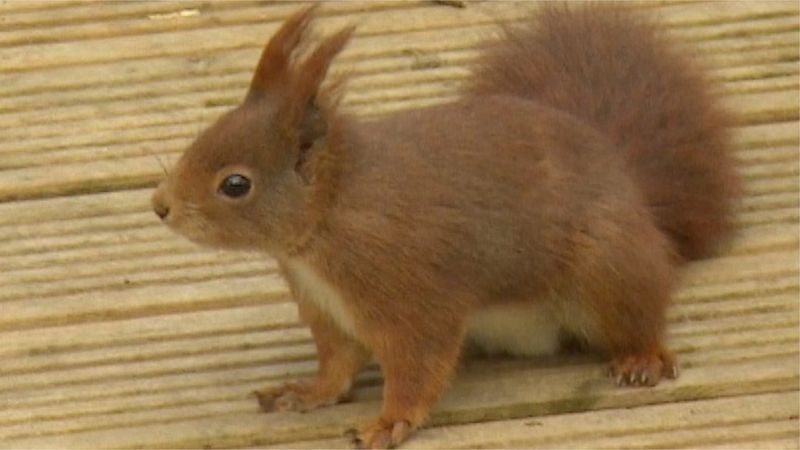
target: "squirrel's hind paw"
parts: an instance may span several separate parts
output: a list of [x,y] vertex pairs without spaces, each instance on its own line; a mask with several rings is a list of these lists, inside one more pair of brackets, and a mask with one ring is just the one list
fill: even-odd
[[676,360],[670,352],[666,350],[660,350],[655,352],[643,354],[629,355],[614,358],[611,362],[609,368],[609,374],[618,386],[654,386],[658,384],[662,377],[673,379],[678,377],[678,368]]

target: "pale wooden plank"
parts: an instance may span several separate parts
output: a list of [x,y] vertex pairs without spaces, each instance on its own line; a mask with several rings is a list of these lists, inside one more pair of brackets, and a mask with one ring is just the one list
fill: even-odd
[[[3,68],[4,72],[38,69],[48,67],[109,61],[108,46],[117,46],[120,50],[112,59],[131,59],[140,57],[185,55],[192,51],[204,51],[222,48],[240,48],[244,46],[261,44],[261,40],[256,44],[250,36],[254,34],[244,25],[233,25],[227,27],[169,33],[161,33],[157,35],[162,45],[158,45],[152,36],[125,36],[123,40],[112,38],[99,39],[83,42],[42,44],[30,47],[15,47],[0,49],[0,54],[9,64]],[[425,11],[425,28],[461,26],[465,24],[488,23],[500,20],[520,19],[531,12],[530,3],[505,4],[492,2],[475,4],[455,15],[449,9],[432,8]],[[732,35],[753,34],[797,30],[797,23],[793,16],[762,19],[730,24],[717,24],[713,27],[681,29],[679,35],[683,39],[696,41],[724,38]],[[410,32],[420,29],[414,14],[388,14],[384,15],[365,13],[371,20],[364,20],[361,29],[363,34]],[[345,20],[352,19],[334,17],[320,22],[320,28],[326,30],[341,27]],[[77,44],[81,46],[80,51],[76,51]],[[409,23],[407,17],[413,18]]]
[[[263,46],[264,36],[272,35],[278,23],[262,25],[232,25],[224,27],[159,33],[155,35],[137,35],[105,38],[79,42],[59,42],[22,47],[0,48],[0,56],[8,63],[0,69],[0,73],[9,73],[36,70],[43,68],[142,58],[184,56],[215,50]],[[359,35],[380,35],[385,39],[398,39],[398,33],[408,34],[421,29],[449,28],[494,23],[499,20],[510,20],[525,17],[535,5],[524,3],[511,4],[483,3],[454,14],[451,10],[442,8],[429,8],[424,10],[425,22],[418,20],[422,11],[415,14],[405,11],[401,14],[386,14],[368,11],[359,15]],[[316,22],[317,29],[327,34],[352,22],[352,17],[327,17]],[[360,54],[360,45],[355,42],[345,51],[350,54]],[[109,52],[108,48],[117,48],[115,52]],[[783,19],[771,19],[779,22]]]
[[[237,337],[220,338],[220,344],[206,338],[210,333],[198,336],[190,334],[173,342],[174,337],[165,338],[162,324],[160,340],[150,336],[146,343],[118,342],[109,351],[116,363],[110,366],[104,363],[94,368],[91,363],[103,362],[102,353],[94,351],[78,351],[73,359],[68,355],[58,356],[52,346],[39,350],[44,357],[31,356],[45,364],[37,369],[28,362],[22,360],[19,367],[11,364],[0,385],[4,398],[10,393],[34,390],[39,395],[43,389],[52,389],[105,380],[133,378],[137,380],[174,373],[196,373],[202,378],[202,372],[224,368],[255,366],[273,361],[269,356],[277,350],[281,362],[314,358],[310,344],[300,331],[289,331],[285,337],[283,331],[238,333]],[[706,365],[711,361],[741,361],[769,356],[769,347],[779,347],[778,354],[797,353],[791,346],[796,340],[797,330],[796,322],[787,326],[775,325],[775,333],[768,338],[753,330],[730,334],[720,339],[713,335],[718,332],[712,327],[708,330],[703,329],[701,323],[696,324],[697,333],[690,335],[677,335],[670,338],[674,348],[681,353],[688,353],[688,358],[681,357],[686,367]],[[274,329],[276,313],[284,314],[289,322],[296,323],[296,311],[290,305],[288,309],[264,308],[261,314],[268,317],[261,326]],[[737,344],[743,344],[745,351],[734,351]],[[717,354],[713,359],[706,356],[709,351]],[[74,350],[67,346],[63,351],[69,353]],[[288,345],[275,347],[280,341]],[[52,374],[37,372],[54,370]],[[227,329],[226,335],[236,330]],[[788,349],[778,344],[790,345]],[[108,394],[108,389],[102,389],[103,393]],[[234,328],[239,324],[230,324]]]
[[[623,410],[611,410],[599,412],[566,414],[530,419],[521,419],[469,425],[433,428],[422,431],[408,444],[418,448],[482,448],[505,447],[592,448],[606,447],[607,439],[616,440],[619,446],[632,445],[641,448],[648,448],[647,441],[654,447],[669,448],[674,446],[665,443],[670,435],[660,436],[663,440],[653,442],[654,435],[659,433],[702,432],[704,427],[720,428],[726,426],[735,427],[740,424],[725,415],[732,410],[742,411],[742,419],[755,422],[774,421],[787,421],[797,409],[788,396],[779,393],[720,399],[697,401],[682,405],[656,405]],[[300,442],[288,448],[344,448],[342,440]]]
[[[185,67],[184,67],[181,73],[182,76],[185,77]],[[52,96],[51,96],[46,99],[50,101],[51,103],[53,101]],[[712,56],[712,60],[714,55],[718,55],[719,53],[718,51],[713,54]],[[748,60],[751,65],[753,62],[752,58],[751,58]],[[248,63],[248,66],[252,65],[252,60],[249,65]],[[764,53],[763,49],[760,53]],[[740,58],[743,58],[741,57],[743,56],[739,55]],[[738,55],[739,53],[740,52],[735,53]],[[773,49],[770,50],[774,50],[774,47]],[[97,90],[95,89],[94,89],[95,91]],[[49,104],[51,105],[53,103]],[[244,81],[244,76],[243,79]]]
[[[796,420],[790,419],[775,421],[770,421],[742,424],[736,424],[714,427],[705,427],[701,429],[684,429],[654,432],[643,435],[623,436],[595,439],[591,443],[594,448],[603,449],[671,448],[693,448],[698,444],[743,441],[762,438],[789,438],[797,435],[797,426]],[[581,448],[589,443],[581,440],[571,440],[564,443],[564,448]]]
[[[90,94],[97,92],[103,93],[112,91],[120,86],[126,86],[132,83],[130,82],[135,80],[136,74],[144,70],[152,70],[153,67],[157,67],[162,70],[164,69],[164,64],[160,63],[156,65],[150,64],[143,68],[139,69],[129,68],[124,70],[120,69],[114,72],[112,67],[102,73],[108,72],[112,73],[121,72],[125,72],[128,78],[120,83],[113,84],[104,89],[96,89],[95,87],[98,83],[103,84],[98,80],[94,80]],[[178,87],[187,82],[195,82],[199,76],[206,76],[203,72],[197,73],[189,73],[189,80],[187,80],[187,68],[191,72],[191,68],[182,63],[179,73],[180,79],[180,83],[170,82],[165,85]],[[42,95],[44,104],[49,108],[53,108],[53,103],[59,96],[63,95],[64,89],[62,88],[55,97],[51,94],[46,93]],[[153,92],[151,88],[147,88],[144,92],[141,92],[130,98],[139,98],[153,96],[163,98],[165,93]],[[45,79],[73,79],[77,77],[81,80],[91,76],[92,72],[87,72],[83,67],[79,76],[75,73],[75,77],[68,75],[64,77],[49,77]],[[252,68],[252,59],[245,64],[246,74],[240,75],[241,80],[239,90],[241,90],[249,77],[249,73]],[[450,64],[453,62],[446,63],[449,57],[444,54],[438,53],[433,56],[438,63],[443,63]],[[383,72],[389,72],[394,73],[400,70],[408,70],[395,67],[382,67]],[[374,61],[363,61],[354,69],[358,69],[370,63],[374,65]],[[196,91],[205,92],[209,91],[209,86],[203,88],[189,89]],[[751,65],[754,55],[747,55],[745,60]],[[212,82],[222,78],[217,74],[211,77]],[[37,115],[30,118],[26,119],[26,123],[32,120],[37,120]],[[68,104],[75,104],[77,100],[71,100],[67,99]],[[230,55],[226,54],[214,58],[217,60],[221,57],[226,58]],[[219,65],[229,66],[231,62],[223,62]],[[13,105],[19,104],[19,99],[14,99]],[[796,36],[791,39],[795,44],[791,44],[796,46]],[[413,69],[414,63],[411,62],[407,65]],[[79,95],[84,96],[88,94],[80,91]],[[76,113],[72,112],[68,117],[74,117]],[[78,97],[81,103],[87,102],[79,97]],[[134,88],[140,85],[137,83],[133,83]],[[35,91],[41,93],[41,87]],[[760,54],[761,49],[755,54]],[[226,100],[232,103],[234,100]],[[26,80],[31,77],[25,76]],[[417,57],[413,55],[412,60]],[[419,52],[415,50],[415,55]],[[40,84],[45,80],[40,80]],[[202,70],[206,72],[207,68]],[[735,54],[739,55],[740,51]]]
[[72,408],[85,414],[103,410],[115,404],[124,404],[133,409],[152,409],[176,403],[173,394],[194,393],[194,403],[231,399],[241,399],[257,388],[269,383],[277,383],[314,376],[317,368],[317,360],[295,361],[284,361],[279,364],[267,365],[256,358],[226,366],[190,366],[184,371],[145,373],[133,378],[118,377],[92,379],[87,383],[75,383],[65,386],[41,386],[31,390],[26,389],[1,393],[0,397],[5,402],[19,406],[19,414],[41,414],[57,417],[61,406]]
[[[746,179],[765,178],[769,178],[775,176],[797,175],[800,170],[800,159],[796,158],[792,158],[780,162],[761,164],[752,164],[743,165],[738,172]],[[787,148],[787,153],[791,152],[792,148]]]
[[[152,186],[163,177],[162,168],[157,159],[151,156],[125,158],[122,165],[119,160],[101,160],[81,163],[61,164],[54,167],[29,167],[5,171],[6,176],[0,179],[0,200],[13,200],[33,198],[126,188],[138,188],[146,186]],[[741,114],[742,120],[750,120],[755,123],[772,120],[776,117],[795,115],[797,111],[791,105],[793,99],[784,95],[762,94],[760,98],[765,103],[750,103],[750,114]],[[760,194],[781,192],[797,190],[797,178],[792,176],[767,180],[751,180],[746,186],[749,193]],[[130,135],[141,131],[135,130],[128,133],[122,132],[108,132],[110,138],[117,140],[129,139]],[[408,107],[410,102],[404,100],[393,103]],[[388,111],[392,105],[387,103],[379,108]],[[743,103],[749,99],[739,100]],[[773,100],[778,103],[767,103]]]
[[9,17],[20,12],[24,13],[34,11],[38,12],[42,10],[51,10],[55,8],[68,8],[85,4],[87,0],[66,0],[60,1],[56,4],[51,0],[10,0],[0,3],[0,12],[2,12],[4,16]]
[[725,449],[732,450],[793,450],[800,448],[800,440],[796,434],[785,438],[774,438],[751,440],[740,439],[735,442],[728,442],[723,444],[717,443],[713,443],[709,445],[696,445],[692,448],[701,449],[709,449],[721,450]]
[[671,27],[686,26],[717,25],[740,20],[753,20],[784,16],[798,16],[800,10],[795,2],[785,0],[766,3],[756,2],[745,2],[728,5],[724,8],[720,8],[717,2],[681,2],[671,5],[665,5],[650,12],[658,22]]
[[730,317],[755,313],[780,312],[793,315],[797,315],[797,291],[789,294],[767,295],[761,296],[755,301],[751,299],[738,299],[719,302],[709,302],[694,304],[676,304],[668,311],[667,318],[671,321],[700,321],[720,317]]
[[44,299],[29,299],[25,301],[7,301],[2,303],[4,313],[0,319],[0,330],[11,330],[133,317],[150,316],[178,311],[212,309],[267,303],[286,296],[285,283],[275,273],[265,276],[239,277],[182,284],[147,286],[120,291],[92,291]]
[[798,204],[797,193],[791,192],[761,195],[752,195],[743,197],[739,203],[739,213],[750,212],[756,212],[760,210],[778,209],[785,208],[791,208]]
[[[179,86],[183,95],[173,95],[166,97],[149,86],[137,95],[114,99],[109,103],[95,104],[86,101],[84,92],[67,92],[64,107],[57,107],[57,101],[66,94],[41,95],[40,106],[20,104],[19,100],[9,104],[14,107],[10,112],[0,116],[0,122],[12,128],[5,140],[12,143],[18,140],[13,127],[25,125],[28,138],[45,135],[69,134],[68,124],[83,119],[104,118],[97,126],[97,130],[122,128],[120,122],[140,126],[151,126],[156,124],[202,122],[215,114],[213,109],[207,108],[211,104],[230,106],[238,102],[249,78],[251,62],[246,73],[233,77],[229,75],[211,77],[211,86],[202,78],[192,77],[187,81],[185,72],[179,85],[173,82],[165,84],[172,86]],[[435,86],[437,81],[452,90],[467,76],[467,67],[460,66],[437,69],[454,71],[455,78],[432,74],[430,70],[418,71],[413,66],[402,70],[406,73],[398,73],[397,68],[390,68],[392,85],[408,85],[413,86],[426,82]],[[752,78],[752,70],[773,73],[790,71],[786,77],[790,79],[796,75],[796,64],[778,63],[762,66],[735,68],[734,74],[719,75],[733,79],[744,76]],[[363,91],[368,92],[373,91],[366,86],[375,87],[371,77],[353,77],[344,105],[368,105],[369,101],[352,93]],[[132,111],[140,111],[144,108],[156,118],[129,117]],[[45,141],[28,144],[27,148],[40,150],[51,148]],[[758,83],[770,83],[769,80],[747,80],[750,86],[746,92],[753,92]],[[158,119],[169,111],[181,114],[171,122],[165,122],[168,116]],[[50,110],[47,120],[35,111],[45,106]],[[446,55],[431,55],[440,64],[448,64]],[[198,88],[184,87],[185,83],[199,84]],[[92,93],[101,92],[104,96],[107,90],[92,89]],[[728,91],[736,94],[737,90],[734,84]],[[141,86],[134,84],[134,89],[143,90]],[[9,150],[22,151],[11,146]],[[737,53],[738,58],[748,57]],[[789,89],[797,83],[786,85]],[[218,86],[226,86],[222,91]],[[441,96],[448,91],[440,91]],[[128,86],[129,80],[122,86]]]
[[786,208],[764,211],[741,213],[737,218],[737,225],[741,227],[759,226],[770,223],[797,223],[800,219],[800,213],[797,207]]
[[800,280],[794,280],[796,272],[779,268],[775,272],[767,273],[762,276],[729,280],[713,283],[703,283],[693,284],[682,281],[674,296],[674,304],[696,304],[727,300],[739,299],[751,295],[768,295],[787,294],[797,291],[800,286]]
[[[8,287],[26,284],[47,283],[71,278],[77,280],[87,281],[98,277],[105,278],[112,276],[124,277],[129,274],[128,282],[133,283],[138,275],[151,277],[161,271],[178,270],[182,268],[190,270],[204,267],[209,269],[208,275],[225,273],[229,271],[257,271],[270,272],[276,268],[273,260],[263,255],[234,252],[216,251],[202,248],[189,244],[179,252],[173,248],[165,253],[156,246],[149,246],[142,248],[135,243],[124,247],[123,252],[111,254],[117,257],[111,258],[103,249],[93,248],[94,252],[82,252],[78,258],[68,258],[69,269],[62,264],[29,264],[29,268],[9,268],[0,275],[0,280]],[[37,256],[46,261],[54,261],[48,257],[49,253],[42,252]],[[107,258],[108,264],[98,264]],[[181,238],[174,236],[174,240],[182,242]],[[59,249],[53,253],[58,254],[63,250]]]
[[[597,380],[596,372],[570,367],[536,371],[535,375],[526,370],[518,370],[493,376],[493,396],[487,396],[483,380],[458,380],[432,413],[432,424],[469,422],[477,419],[488,420],[579,411],[588,408],[628,407],[671,401],[685,401],[725,395],[783,391],[797,385],[797,369],[788,369],[798,362],[796,356],[757,363],[706,368],[702,371],[686,371],[677,382],[665,383],[653,389],[616,389],[606,380]],[[295,441],[299,439],[315,439],[339,436],[343,429],[354,426],[375,412],[378,405],[374,402],[359,402],[327,409],[305,415],[240,413],[195,420],[170,422],[169,415],[163,416],[161,423],[113,429],[77,432],[51,438],[8,440],[7,444],[25,447],[73,446],[80,442],[106,448],[129,447],[133,445],[164,448],[204,446],[212,442],[216,445],[237,446]],[[583,393],[575,399],[575,388]]]
[[[119,291],[166,284],[182,284],[229,278],[260,276],[268,276],[272,271],[264,268],[258,261],[242,263],[217,264],[194,267],[189,265],[172,268],[154,267],[145,270],[140,269],[109,275],[105,272],[99,276],[76,278],[69,277],[69,271],[62,268],[62,277],[40,282],[18,282],[6,287],[0,295],[0,301],[11,301],[35,298],[41,300],[51,297],[78,294],[89,291]],[[148,258],[141,258],[140,264],[148,264]],[[93,265],[99,265],[96,260]]]
[[[110,246],[114,252],[109,254],[109,248],[98,247],[82,248],[77,251],[59,249],[28,256],[24,265],[18,257],[0,276],[5,288],[0,294],[0,300],[12,300],[33,297],[41,298],[69,294],[88,290],[129,289],[149,284],[182,283],[220,278],[227,276],[243,276],[266,275],[276,270],[275,261],[264,255],[245,255],[233,252],[216,252],[193,248],[193,244],[187,244],[186,251],[177,251],[169,246],[147,243],[144,247],[135,241],[122,247]],[[797,227],[791,225],[782,230],[772,226],[747,229],[750,236],[740,239],[732,249],[725,251],[727,255],[750,255],[757,251],[774,252],[797,247]],[[710,295],[720,295],[718,286],[705,286],[699,290],[687,284],[688,291],[679,294],[681,301],[696,301]],[[741,283],[733,283],[735,292],[745,292]],[[68,266],[53,263],[53,261],[69,261]],[[182,242],[181,238],[173,237],[178,242]]]
[[[228,336],[214,336],[148,344],[144,354],[135,352],[132,346],[74,352],[52,353],[8,360],[10,366],[2,371],[4,381],[0,387],[0,392],[22,393],[33,390],[70,389],[77,384],[86,385],[102,380],[156,377],[172,373],[205,372],[210,370],[249,366],[254,367],[306,361],[312,363],[315,359],[314,345],[299,331],[278,330],[270,333],[247,333]],[[724,335],[722,339],[712,336],[672,337],[670,347],[678,353],[683,371],[715,364],[737,364],[796,354],[797,349],[790,346],[797,341],[797,322],[786,328],[775,328],[772,335],[767,336],[757,330]],[[20,421],[19,414],[27,415],[31,412],[27,409],[5,416],[0,423]],[[56,407],[48,402],[47,408],[57,409],[62,415],[66,410],[64,404]],[[598,363],[581,364],[587,370],[596,370]]]
[[[153,72],[153,67],[100,67],[82,69],[83,88],[79,90],[62,88],[53,92],[38,90],[24,97],[9,98],[7,103],[0,103],[0,111],[22,112],[38,107],[75,106],[76,100],[83,104],[92,103],[91,99],[142,99],[142,95],[137,96],[129,91],[144,93],[164,99],[178,92],[215,92],[223,88],[242,90],[248,81],[257,54],[234,49],[222,54],[210,53],[203,58],[204,63],[192,71],[191,61],[180,61],[170,58],[158,63],[159,72]],[[394,85],[406,77],[401,72],[417,73],[448,66],[469,66],[479,53],[474,46],[493,32],[491,26],[463,29],[458,35],[451,30],[431,31],[432,35],[409,36],[403,46],[393,48],[383,43],[384,39],[364,37],[350,45],[371,48],[387,47],[388,54],[350,59],[346,52],[334,65],[334,69],[344,66],[352,82],[371,84],[368,80],[382,77]],[[701,54],[718,79],[735,81],[742,78],[742,71],[750,67],[768,66],[771,73],[783,72],[796,73],[796,67],[779,64],[796,60],[797,37],[796,33],[772,39],[768,48],[744,49],[728,44],[731,48],[715,48]],[[131,76],[114,83],[107,77],[123,70]],[[143,72],[159,76],[158,80],[142,80]],[[96,89],[96,83],[108,84],[107,89]],[[464,33],[474,35],[468,42],[464,42]],[[12,93],[18,96],[25,89],[15,89]],[[437,47],[429,48],[431,39],[435,40]],[[88,83],[93,77],[101,77],[93,84]],[[177,62],[181,70],[169,68]],[[27,118],[25,123],[38,119],[34,116]],[[192,83],[184,89],[179,88],[186,82]],[[177,71],[165,81],[162,77]],[[191,84],[203,86],[192,89]],[[14,117],[4,117],[6,122]]]
[[[123,383],[102,379],[92,384],[40,389],[35,391],[36,402],[31,403],[31,396],[21,397],[14,402],[30,405],[24,409],[3,419],[3,423],[20,424],[33,420],[68,419],[76,416],[87,415],[103,417],[110,413],[120,413],[119,402],[127,396],[134,395],[129,399],[125,399],[126,411],[156,410],[177,405],[185,406],[242,400],[245,394],[263,383],[264,378],[259,378],[258,369],[229,369],[222,373],[199,373],[185,374],[181,380],[175,376],[139,377]],[[784,348],[775,350],[770,346],[765,346],[763,353],[752,352],[756,357],[749,359],[738,354],[736,359],[714,358],[715,351],[697,356],[698,366],[731,362],[742,363],[755,360],[796,355],[797,350]],[[536,363],[510,364],[504,369],[496,363],[484,364],[476,369],[473,365],[457,379],[466,382],[475,382],[500,371],[501,375],[507,369],[517,370],[521,367],[535,367],[537,372],[552,372],[554,368],[537,367]],[[374,387],[379,380],[373,370],[360,377],[358,397],[362,400],[376,399],[377,393]],[[603,378],[593,363],[581,365],[582,369]],[[143,380],[147,381],[148,388],[143,391],[136,389],[135,384],[142,384]],[[179,381],[179,385],[166,385],[170,390],[164,390],[166,380]],[[564,367],[568,372],[579,367],[573,365]],[[251,373],[248,378],[239,378],[244,373]],[[270,370],[264,370],[261,375],[269,374]],[[98,382],[103,389],[96,388]],[[200,379],[198,384],[192,379]],[[244,405],[250,410],[252,405]],[[116,384],[122,387],[110,387]],[[89,427],[98,425],[89,423]]]
[[[269,278],[274,273],[275,265],[271,259],[254,256],[242,259],[241,264],[236,264],[237,253],[223,253],[218,258],[216,252],[194,252],[193,245],[175,237],[173,241],[189,249],[187,256],[173,255],[170,247],[158,242],[142,244],[135,241],[126,247],[90,248],[24,256],[27,260],[11,257],[11,267],[17,267],[7,273],[8,288],[3,295],[4,299],[26,298],[26,295],[46,295],[52,298],[37,300],[29,299],[28,304],[59,302],[73,303],[74,294],[86,289],[101,289],[91,295],[103,296],[108,287],[123,287],[133,295],[143,289],[154,289],[141,285],[171,283],[184,286],[188,281],[213,281],[222,275]],[[692,265],[682,281],[682,288],[676,295],[676,301],[683,303],[726,297],[736,293],[761,292],[783,292],[797,288],[790,277],[798,272],[795,254],[797,246],[797,226],[763,227],[748,230],[724,257]],[[56,280],[69,275],[74,277],[48,286],[48,277]],[[68,267],[46,267],[56,262],[68,262]],[[226,263],[220,267],[210,263],[217,259]],[[12,280],[17,277],[28,281],[14,284]],[[124,259],[115,260],[109,255],[118,255]],[[19,266],[34,267],[27,270],[20,270]],[[160,258],[150,259],[159,255],[165,256],[163,262]],[[37,277],[44,283],[32,283]],[[789,284],[776,281],[785,278]],[[197,255],[206,255],[205,260]]]
[[[64,402],[71,390],[96,390],[98,385],[131,378],[140,382],[150,378],[157,379],[172,373],[184,373],[185,378],[177,384],[167,383],[169,389],[184,389],[198,387],[210,372],[227,371],[236,368],[306,360],[313,364],[314,354],[307,330],[299,328],[252,332],[238,323],[233,323],[226,313],[219,319],[227,324],[214,333],[213,324],[206,324],[207,333],[198,333],[196,327],[186,330],[167,330],[168,321],[158,327],[150,326],[151,332],[141,337],[128,333],[126,342],[116,337],[109,343],[93,342],[90,348],[59,347],[45,344],[29,349],[30,359],[26,359],[3,375],[9,378],[1,388],[2,398],[15,399],[13,403],[38,404],[62,410],[56,403]],[[723,363],[737,363],[797,353],[797,321],[789,323],[775,318],[762,323],[762,327],[769,327],[775,331],[771,335],[752,328],[738,329],[740,334],[730,334],[720,341],[714,335],[719,329],[714,322],[732,322],[735,318],[715,318],[693,324],[696,333],[670,336],[671,347],[680,353],[681,364],[685,369]],[[132,387],[124,383],[116,388],[106,387],[98,391],[102,398],[128,393]],[[71,400],[84,403],[96,397],[79,394]],[[245,381],[261,380],[260,373],[255,369]],[[261,317],[275,309],[264,308],[257,313]],[[266,325],[244,322],[252,328],[262,328]],[[41,400],[48,390],[52,391],[46,401]],[[13,363],[15,355],[6,355],[7,360]],[[296,319],[296,314],[291,307],[287,312]],[[762,314],[752,319],[768,317]],[[231,384],[236,376],[231,372]],[[149,363],[157,359],[159,364]],[[33,391],[37,395],[28,398]],[[91,409],[93,404],[83,405]]]
[[[0,32],[0,47],[95,39],[112,37],[173,32],[178,30],[203,29],[252,23],[261,24],[280,21],[298,9],[298,5],[286,4],[258,5],[253,2],[166,2],[160,1],[139,3],[125,2],[117,4],[112,8],[93,5],[60,10],[57,14],[44,15],[40,13],[24,15],[18,14],[7,16],[5,32]],[[330,3],[319,12],[319,16],[350,14],[356,14],[365,10],[376,11],[404,9],[424,5],[424,2],[396,1],[367,3],[343,2]],[[781,10],[776,10],[772,15],[779,15]]]
[[[784,159],[795,156],[794,148],[790,147],[780,150],[761,148],[765,146],[788,144],[797,145],[799,132],[797,127],[788,123],[759,125],[736,128],[737,141],[736,146],[744,149],[737,152],[737,157],[749,161],[771,161],[777,158]],[[150,192],[145,191],[134,199],[132,193],[110,195],[127,195],[126,200],[118,202],[114,201],[102,202],[103,208],[99,211],[93,212],[98,202],[102,197],[87,197],[92,200],[90,205],[85,204],[82,197],[76,197],[72,200],[56,200],[59,206],[54,208],[48,208],[46,203],[39,202],[27,203],[20,203],[18,208],[13,204],[0,205],[0,226],[2,226],[3,218],[14,219],[16,223],[28,223],[30,214],[34,214],[46,207],[47,217],[52,216],[54,209],[60,213],[64,212],[81,213],[85,211],[92,213],[105,215],[111,213],[109,209],[115,207],[119,208],[129,205],[142,205],[140,210],[146,210]],[[60,204],[68,203],[72,206],[74,201],[81,203],[81,208],[62,208]],[[153,165],[160,169],[159,161],[153,160]],[[180,149],[186,141],[179,139],[178,141]],[[140,144],[130,145],[133,150]],[[86,156],[92,156],[90,151]]]
[[61,1],[55,2],[51,0],[40,1],[18,0],[4,2],[0,8],[5,18],[4,23],[4,29],[13,31],[26,28],[43,28],[49,25],[72,23],[80,23],[102,19],[107,20],[122,17],[141,16],[149,13],[168,12],[188,8],[194,2],[188,1],[160,1],[153,4],[129,2],[123,2],[115,4],[99,3],[90,0],[72,1]]

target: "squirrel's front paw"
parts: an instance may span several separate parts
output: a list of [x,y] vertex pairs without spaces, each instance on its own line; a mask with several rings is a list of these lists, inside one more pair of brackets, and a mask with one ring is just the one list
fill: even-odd
[[283,411],[291,411],[304,412],[323,407],[333,405],[343,400],[343,394],[336,392],[329,392],[319,387],[316,383],[308,382],[295,382],[276,387],[268,387],[252,392],[257,397],[260,407],[264,412]]
[[351,439],[354,447],[360,449],[386,449],[395,447],[406,439],[411,433],[414,430],[408,421],[392,421],[379,418],[378,419],[365,425],[358,430],[351,430],[346,433]]

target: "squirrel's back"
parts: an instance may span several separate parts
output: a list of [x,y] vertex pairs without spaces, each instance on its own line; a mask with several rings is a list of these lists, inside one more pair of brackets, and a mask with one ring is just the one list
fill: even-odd
[[636,179],[659,226],[669,236],[680,255],[686,259],[697,259],[711,254],[717,241],[732,228],[731,208],[738,192],[738,182],[729,151],[728,118],[719,106],[701,72],[686,58],[677,53],[654,27],[620,6],[588,5],[573,7],[546,4],[528,27],[521,29],[506,29],[506,39],[486,50],[478,67],[472,90],[473,94],[506,94],[528,98],[569,113],[605,133],[628,157]]

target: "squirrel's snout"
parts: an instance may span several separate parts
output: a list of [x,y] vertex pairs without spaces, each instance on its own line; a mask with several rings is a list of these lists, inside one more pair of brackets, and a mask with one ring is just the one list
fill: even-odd
[[170,207],[165,201],[162,188],[160,186],[153,195],[151,199],[152,208],[156,214],[161,220],[165,220],[168,216],[170,211]]
[[163,220],[169,215],[169,207],[164,205],[159,204],[155,204],[154,203],[153,208],[156,214]]

